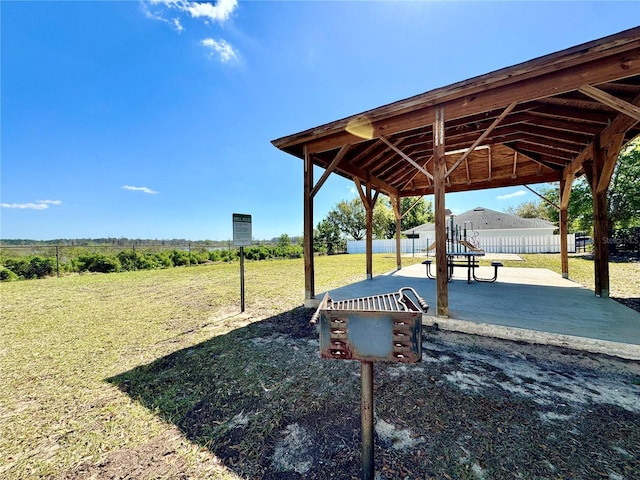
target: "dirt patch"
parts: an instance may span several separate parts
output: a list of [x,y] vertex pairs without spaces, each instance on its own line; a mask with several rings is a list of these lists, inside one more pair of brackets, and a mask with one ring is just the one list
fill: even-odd
[[[423,362],[414,365],[375,363],[375,461],[378,480],[405,478],[496,479],[634,479],[640,475],[640,363],[561,348],[497,340],[428,329],[423,334]],[[320,359],[316,330],[307,323],[313,311],[299,308],[175,354],[113,380],[131,395],[176,425],[192,444],[205,447],[213,462],[220,462],[242,479],[357,479],[361,476],[360,437],[360,379],[358,362]],[[172,463],[172,448],[158,439],[135,451],[110,453],[100,464],[84,464],[72,478],[208,478],[179,462]],[[199,390],[187,403],[184,391]]]
[[[105,479],[174,479],[178,480],[194,478],[194,472],[198,478],[211,478],[222,466],[220,460],[208,451],[193,445],[186,441],[181,433],[176,429],[172,429],[134,449],[125,449],[112,452],[99,462],[84,461],[72,471],[58,477],[68,480]],[[190,456],[194,460],[197,456],[197,461],[185,461]]]

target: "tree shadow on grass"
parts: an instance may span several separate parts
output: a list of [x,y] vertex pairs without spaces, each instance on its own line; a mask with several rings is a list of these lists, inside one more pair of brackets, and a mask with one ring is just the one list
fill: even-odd
[[177,425],[189,440],[209,449],[229,468],[244,478],[348,478],[359,476],[360,417],[358,364],[354,362],[336,362],[320,360],[316,329],[308,324],[314,310],[298,308],[213,338],[196,346],[181,350],[107,380],[168,422]]
[[[589,354],[571,355],[567,349],[495,341],[446,332],[423,331],[423,361],[418,365],[375,363],[375,467],[380,479],[415,478],[497,479],[568,478],[640,478],[640,464],[632,454],[640,445],[640,412],[633,400],[637,388],[634,363],[606,358],[607,371],[600,369],[601,357]],[[356,479],[361,477],[360,434],[360,362],[320,359],[317,331],[308,324],[313,310],[297,308],[176,352],[107,380],[168,422],[176,425],[192,443],[208,448],[233,472],[245,479]],[[617,391],[615,402],[605,395],[607,391]]]

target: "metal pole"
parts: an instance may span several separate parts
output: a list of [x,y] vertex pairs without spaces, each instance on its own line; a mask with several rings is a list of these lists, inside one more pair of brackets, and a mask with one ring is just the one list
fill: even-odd
[[241,312],[245,312],[245,294],[244,271],[244,247],[240,245],[240,276],[241,298]]
[[415,230],[413,230],[412,233],[412,257],[415,257]]
[[60,277],[59,264],[59,246],[56,245],[55,250],[56,248],[56,269],[58,279]]
[[374,480],[374,448],[373,425],[373,362],[369,361],[361,361],[361,411],[362,433],[362,468],[363,480]]

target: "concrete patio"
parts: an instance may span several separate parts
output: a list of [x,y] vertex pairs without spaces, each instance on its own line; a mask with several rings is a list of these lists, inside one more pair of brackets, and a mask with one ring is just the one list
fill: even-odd
[[[466,283],[466,269],[456,269],[453,279],[449,284],[449,318],[436,317],[436,282],[427,278],[424,264],[416,264],[402,269],[330,291],[331,299],[338,300],[375,295],[392,292],[406,286],[414,288],[429,304],[429,313],[424,315],[422,324],[430,326],[436,323],[442,329],[532,343],[546,344],[640,360],[640,313],[608,298],[599,298],[590,290],[547,269],[519,268],[500,268],[496,283]],[[493,273],[492,267],[479,267],[478,277],[491,277]],[[316,295],[318,300],[322,299],[324,293]]]

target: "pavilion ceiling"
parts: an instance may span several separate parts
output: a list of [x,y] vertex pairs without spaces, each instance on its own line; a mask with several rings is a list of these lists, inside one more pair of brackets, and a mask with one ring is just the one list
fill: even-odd
[[618,148],[640,133],[640,27],[432,91],[273,141],[274,146],[300,158],[310,155],[314,163],[330,172],[371,185],[382,193],[393,196],[429,195],[433,193],[434,153],[433,125],[436,111],[443,110],[445,118],[444,138],[447,171],[446,192],[452,192],[558,181],[582,173],[582,163],[591,159],[594,146]]

